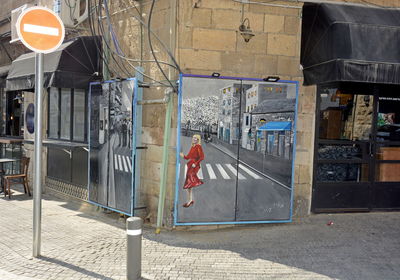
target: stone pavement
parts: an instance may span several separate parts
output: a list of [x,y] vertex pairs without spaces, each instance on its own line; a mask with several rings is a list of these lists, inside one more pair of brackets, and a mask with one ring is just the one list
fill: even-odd
[[[374,213],[350,214],[313,215],[297,223],[274,225],[242,226],[214,229],[195,228],[189,231],[180,230],[164,231],[159,235],[154,234],[154,229],[148,227],[144,229],[142,275],[144,279],[364,279],[400,279],[400,216],[398,212],[378,212]],[[44,195],[42,225],[42,258],[32,258],[32,199],[16,191],[12,200],[0,198],[0,280],[65,279],[125,279],[126,244],[125,243],[124,220],[117,215],[103,213],[86,204],[49,195]],[[327,226],[328,221],[333,221],[333,225]]]

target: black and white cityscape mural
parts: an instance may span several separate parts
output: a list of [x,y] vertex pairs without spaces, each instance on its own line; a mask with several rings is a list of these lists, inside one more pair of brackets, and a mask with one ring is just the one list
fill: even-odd
[[133,106],[135,80],[126,80],[124,81],[115,81],[95,84],[91,84],[90,97],[90,137],[89,200],[100,205],[129,215],[133,215],[133,194],[134,166],[133,153],[135,145],[133,135],[134,126],[135,106]]
[[229,79],[183,75],[181,79],[180,106],[178,129],[177,174],[175,224],[201,224],[230,222],[235,223],[267,221],[290,221],[292,200],[292,172],[294,156],[295,122],[297,82],[266,82],[261,80]]

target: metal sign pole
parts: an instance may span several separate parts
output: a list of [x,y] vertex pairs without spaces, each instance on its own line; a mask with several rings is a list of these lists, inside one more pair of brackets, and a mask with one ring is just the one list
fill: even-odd
[[37,257],[40,256],[41,240],[41,198],[42,190],[41,177],[42,165],[41,161],[42,149],[42,120],[43,74],[43,53],[36,53],[35,60],[35,127],[34,156],[34,180],[33,203],[33,257]]

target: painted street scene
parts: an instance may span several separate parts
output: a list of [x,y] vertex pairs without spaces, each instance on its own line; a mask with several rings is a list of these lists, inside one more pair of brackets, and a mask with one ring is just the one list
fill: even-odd
[[[182,78],[181,133],[181,152],[189,154],[180,160],[180,178],[177,190],[179,194],[178,211],[178,223],[204,222],[232,222],[266,220],[290,220],[292,181],[293,147],[296,100],[296,83],[271,83],[242,80],[216,79],[193,77]],[[193,137],[200,136],[203,157],[198,163],[200,168],[195,175],[203,184],[184,190],[194,160],[188,156],[194,148]],[[194,201],[190,207],[186,207],[184,200]]]
[[0,18],[0,280],[141,280],[216,280],[269,279],[396,280],[400,279],[400,44],[400,0],[336,0],[332,1],[258,0],[1,0]]

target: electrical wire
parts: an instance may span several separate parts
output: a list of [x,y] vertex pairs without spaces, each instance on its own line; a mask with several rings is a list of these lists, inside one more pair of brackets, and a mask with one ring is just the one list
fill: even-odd
[[[98,35],[95,31],[95,26],[93,21],[92,14],[91,0],[89,0],[88,3],[88,10],[89,8],[88,16],[88,20],[90,31],[92,35],[93,36],[98,36]],[[111,67],[107,59],[103,56],[103,52],[102,47],[98,45],[97,40],[95,40],[95,44],[99,54],[101,58],[108,70],[109,72],[111,69]],[[96,7],[94,7],[93,11],[95,11]],[[117,65],[120,67],[118,63]],[[122,67],[121,70],[123,71]]]
[[[146,74],[133,65],[127,60],[128,65],[130,66],[136,71],[141,74],[145,77],[153,81],[157,84],[158,84],[165,86],[169,86],[161,81],[159,81]],[[98,15],[98,23],[100,28],[98,32],[104,35],[104,28],[102,23],[100,19],[101,17],[101,11]],[[113,53],[115,53],[115,52],[111,47],[105,39],[105,44],[108,49]],[[126,59],[124,56],[117,54],[120,58]],[[124,67],[126,69],[124,65],[125,64],[122,64]],[[113,58],[113,55],[112,56]]]
[[[128,60],[132,62],[145,63],[155,63],[156,61],[154,60],[153,60],[133,59],[125,56],[121,56],[120,54],[116,54],[119,56],[123,59],[124,59]],[[140,11],[137,9],[136,5],[133,5],[133,6],[138,13],[140,17],[141,18],[138,18],[132,14],[133,19],[134,18],[141,23],[141,27],[142,26],[148,27],[147,26],[140,15]],[[176,70],[180,72],[179,66],[175,65],[177,64],[172,64],[167,62],[161,61],[159,60],[158,62],[161,64],[167,65],[176,69]],[[114,15],[121,12],[126,12],[131,8],[126,7],[126,6],[125,2],[124,4],[126,8],[122,10],[116,12],[110,15]],[[158,36],[152,31],[151,31],[154,36]],[[157,37],[157,38],[163,45],[163,42]],[[168,50],[164,44],[163,47],[167,50],[168,52]]]
[[149,29],[148,36],[148,41],[151,53],[160,71],[174,90],[175,92],[179,91],[177,89],[170,80],[169,78],[164,71],[161,66],[154,51],[151,38],[151,31],[150,33],[151,27],[151,21],[154,7],[155,3],[155,0],[152,0],[152,1],[149,13],[148,22],[148,31]]
[[[115,50],[109,49],[122,59],[127,60],[132,62],[136,62],[141,63],[139,62],[149,63],[153,63],[157,62],[155,60],[151,60],[133,59],[128,57],[123,53],[121,49],[116,35],[115,36],[114,28],[111,27],[111,29],[114,35],[113,37],[114,45],[116,48],[117,52],[113,51]],[[177,66],[173,64],[167,62],[161,61],[157,61],[161,64],[167,65],[179,71]],[[107,8],[106,11],[106,16],[108,24],[112,26],[110,13],[109,12]],[[140,15],[140,12],[134,4],[134,6],[135,8],[139,15]],[[118,47],[121,50],[119,51],[118,52]],[[103,0],[106,1],[108,0]]]
[[[89,9],[88,18],[90,31],[93,37],[94,36],[98,36],[98,35],[95,31],[95,26],[92,17],[92,15],[91,0],[88,1],[89,5]],[[111,70],[111,66],[109,65],[108,61],[103,55],[103,49],[97,42],[97,40],[95,40],[95,44],[99,54],[101,58],[104,63],[104,65],[107,69],[109,71]],[[94,9],[93,10],[94,12]]]
[[[146,74],[133,65],[128,61],[127,60],[128,65],[132,67],[133,69],[141,74],[145,77],[161,85],[167,86],[169,86],[161,81],[159,81]],[[104,35],[104,28],[102,23],[99,19],[101,18],[101,12],[98,17],[98,22],[100,29],[100,33]],[[106,39],[105,41],[104,41],[107,48],[113,53],[116,53],[115,52],[108,43]],[[126,69],[124,64],[121,65]],[[127,76],[131,76],[130,74]],[[112,53],[112,58],[113,56],[113,54]],[[128,69],[127,71],[129,71]],[[115,58],[114,59],[115,61]]]
[[[159,42],[162,47],[166,51],[168,55],[176,66],[179,72],[182,73],[181,69],[174,56],[170,51],[169,49],[164,43],[161,39],[148,25],[140,16],[140,18],[133,14],[134,13],[129,12],[129,9],[126,9],[127,12],[130,13],[133,18],[134,18],[146,28]],[[153,1],[155,0],[151,0]],[[125,6],[126,8],[126,5]],[[140,15],[140,12],[139,13]]]
[[[101,1],[103,0],[99,0],[96,10],[97,19],[98,25],[98,31],[104,39],[105,32],[105,29],[101,20],[100,20],[102,16],[101,9]],[[123,63],[119,63],[116,59],[112,53],[111,56],[111,57],[113,60],[122,71],[127,77],[131,77],[132,75],[128,69],[127,69]],[[111,48],[108,43],[107,40],[104,40],[107,49],[111,49]],[[121,78],[123,75],[121,76],[120,74]],[[122,68],[121,66],[122,64]]]
[[69,9],[69,13],[71,21],[74,23],[75,19],[73,16],[75,13],[77,4],[76,0],[74,0],[74,6],[72,6],[70,0],[64,0],[64,1]]
[[[109,44],[106,40],[104,40],[105,46],[108,49],[113,53],[110,56],[118,67],[120,69],[126,74],[130,76],[129,70],[124,70],[126,69],[124,63],[119,63],[114,56],[114,53],[120,59],[126,60],[126,63],[136,71],[153,82],[147,84],[152,85],[171,86],[162,81],[159,81],[146,74],[130,63],[130,61],[135,62],[140,62],[142,61],[129,58],[121,54],[118,54]],[[93,8],[90,0],[89,1],[89,25],[90,31],[93,36],[99,35],[104,37],[105,29],[101,20],[102,16],[101,9],[101,2],[96,2]],[[100,46],[96,43],[96,47],[99,51],[101,57],[105,63],[105,66],[110,70],[112,70],[116,73],[115,69],[109,64],[103,55]],[[96,33],[96,28],[92,17],[96,15],[98,24],[97,29]],[[115,34],[114,39],[117,45],[117,37]],[[147,60],[143,62],[156,62],[154,61]],[[171,64],[167,64],[171,67],[175,67]],[[125,69],[122,68],[120,64],[125,67]],[[111,19],[110,21],[106,22],[111,23]],[[123,77],[123,75],[120,76]]]

